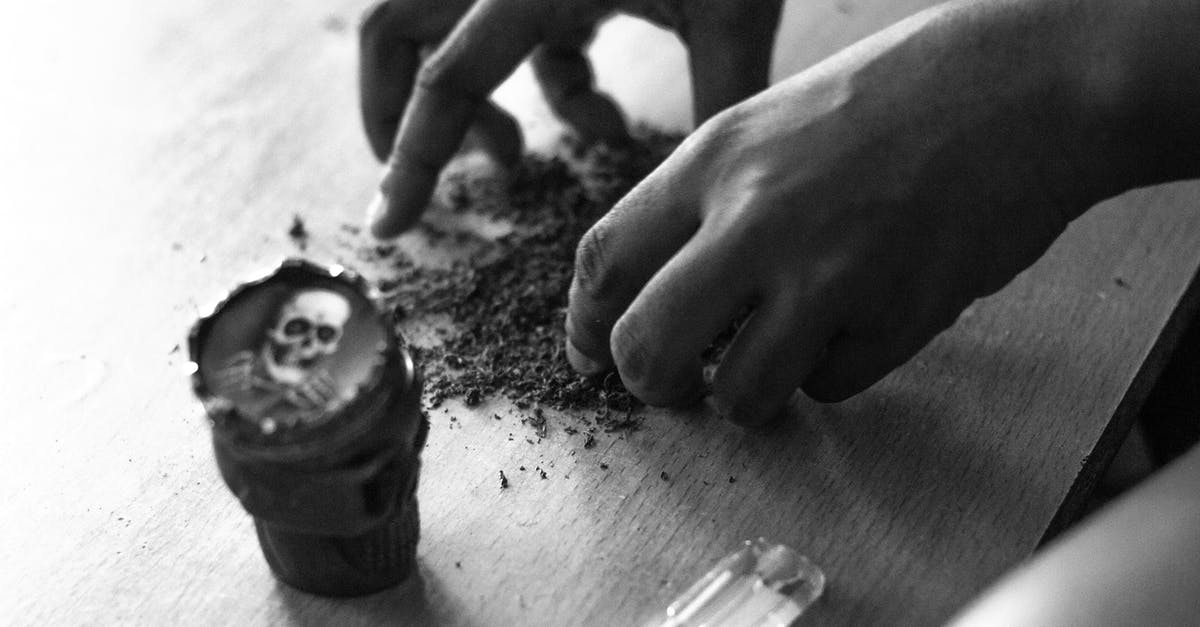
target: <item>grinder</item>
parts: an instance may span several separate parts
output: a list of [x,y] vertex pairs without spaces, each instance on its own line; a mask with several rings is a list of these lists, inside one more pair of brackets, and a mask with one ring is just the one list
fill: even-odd
[[416,493],[422,449],[429,429],[420,407],[421,379],[417,368],[373,290],[363,278],[339,266],[324,267],[301,259],[288,259],[267,276],[239,286],[193,327],[189,340],[193,389],[210,418],[216,462],[225,482],[254,520],[259,542],[268,564],[279,579],[303,591],[332,596],[362,595],[398,584],[414,573],[419,527]]

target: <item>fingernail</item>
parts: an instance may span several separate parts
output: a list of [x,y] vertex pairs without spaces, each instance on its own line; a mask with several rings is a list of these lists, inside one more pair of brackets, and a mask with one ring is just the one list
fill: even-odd
[[381,192],[378,192],[369,205],[367,211],[367,227],[375,238],[384,240],[394,238],[400,235],[408,226],[390,206],[390,198]]
[[386,209],[387,200],[381,191],[377,191],[367,206],[365,217],[365,224],[370,229],[378,221],[379,217],[383,215]]
[[582,375],[590,377],[603,373],[607,368],[600,363],[587,356],[576,348],[570,340],[566,341],[566,352],[568,361],[573,368]]

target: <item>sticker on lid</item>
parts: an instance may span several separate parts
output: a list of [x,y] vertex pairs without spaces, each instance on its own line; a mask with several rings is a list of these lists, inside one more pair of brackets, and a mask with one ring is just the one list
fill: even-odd
[[258,424],[265,435],[278,429],[318,425],[329,420],[350,401],[369,378],[386,335],[372,302],[343,281],[307,273],[282,273],[246,287],[234,295],[213,314],[197,364],[209,396],[234,409],[238,417]]

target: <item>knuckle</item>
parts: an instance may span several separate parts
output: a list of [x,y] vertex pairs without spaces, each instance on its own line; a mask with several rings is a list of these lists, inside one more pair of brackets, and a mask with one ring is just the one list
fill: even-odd
[[378,32],[386,18],[389,8],[387,0],[380,0],[364,10],[360,17],[358,25],[358,32],[360,40],[364,41],[372,37]]
[[602,301],[612,296],[619,281],[619,271],[612,264],[606,253],[610,245],[611,233],[602,220],[588,230],[581,239],[576,251],[575,266],[575,281],[579,289],[594,300]]
[[436,53],[426,59],[419,69],[415,78],[415,84],[423,89],[434,92],[447,92],[452,91],[453,80],[444,56]]
[[414,82],[417,87],[431,93],[461,99],[479,104],[487,100],[488,92],[479,90],[469,75],[469,60],[465,58],[466,48],[460,43],[449,41],[426,59],[417,72]]

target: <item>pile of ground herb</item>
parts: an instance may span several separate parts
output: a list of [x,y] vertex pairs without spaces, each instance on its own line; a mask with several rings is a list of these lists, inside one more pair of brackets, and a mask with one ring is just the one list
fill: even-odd
[[[566,361],[564,321],[576,247],[584,232],[638,181],[656,167],[678,144],[680,137],[641,129],[634,144],[624,147],[563,148],[563,156],[526,155],[504,187],[493,179],[472,179],[469,175],[446,179],[448,203],[454,213],[472,213],[513,226],[509,233],[478,247],[481,252],[445,268],[424,265],[394,245],[367,245],[359,250],[359,259],[389,268],[379,284],[387,303],[396,309],[398,330],[407,337],[427,336],[431,320],[449,321],[436,329],[434,342],[410,342],[409,349],[423,369],[428,406],[435,408],[448,398],[459,398],[470,407],[501,395],[532,415],[525,420],[542,436],[545,432],[544,408],[595,420],[592,426],[608,431],[636,428],[638,401],[626,391],[615,374],[592,380],[576,374]],[[452,240],[426,225],[426,234],[448,246],[464,245],[471,237],[458,232]]]

